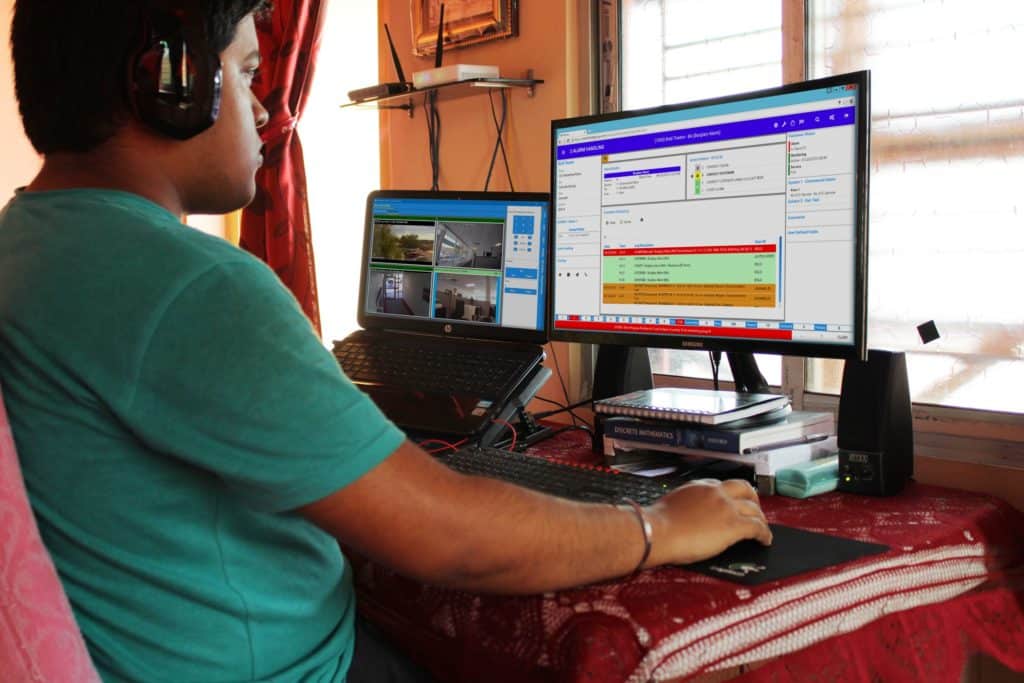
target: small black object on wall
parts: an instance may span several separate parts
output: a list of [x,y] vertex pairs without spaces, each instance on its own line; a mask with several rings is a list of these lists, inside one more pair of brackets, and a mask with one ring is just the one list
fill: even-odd
[[913,442],[912,419],[905,353],[870,349],[867,361],[847,360],[844,367],[837,430],[837,443],[839,451],[839,473],[838,490],[873,495],[893,495],[900,492],[913,475]]

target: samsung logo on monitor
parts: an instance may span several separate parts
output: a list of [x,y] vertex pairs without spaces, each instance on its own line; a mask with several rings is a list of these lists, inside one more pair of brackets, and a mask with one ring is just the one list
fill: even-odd
[[683,347],[696,348],[700,349],[704,348],[704,343],[700,341],[680,340],[680,346]]

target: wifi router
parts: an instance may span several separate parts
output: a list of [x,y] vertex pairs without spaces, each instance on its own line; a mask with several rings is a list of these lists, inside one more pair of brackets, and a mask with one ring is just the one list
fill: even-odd
[[368,101],[409,92],[413,89],[413,84],[405,80],[405,76],[387,24],[383,24],[389,45],[396,74],[399,80],[395,82],[382,83],[349,91],[347,94],[351,102],[355,103]]
[[347,93],[349,100],[354,103],[378,99],[384,97],[410,92],[413,86],[409,83],[395,82],[390,83],[384,83],[352,90]]
[[417,90],[447,83],[482,78],[499,78],[499,70],[498,66],[483,65],[456,64],[420,71],[413,73],[413,85]]

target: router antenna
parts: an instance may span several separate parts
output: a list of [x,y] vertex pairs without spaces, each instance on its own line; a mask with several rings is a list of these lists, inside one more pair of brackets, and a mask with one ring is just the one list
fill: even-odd
[[443,2],[440,5],[440,9],[438,29],[435,56],[435,68],[442,67],[443,45],[444,21],[444,14],[445,6]]
[[404,74],[400,60],[395,47],[387,24],[385,22],[384,28],[389,45],[398,81],[403,84],[407,82]]

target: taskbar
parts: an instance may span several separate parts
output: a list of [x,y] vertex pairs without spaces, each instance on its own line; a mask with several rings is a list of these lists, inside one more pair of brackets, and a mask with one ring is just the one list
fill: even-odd
[[[781,341],[800,341],[843,344],[853,344],[852,330],[847,326],[832,326],[821,324],[768,323],[749,321],[739,325],[692,325],[681,319],[666,323],[650,323],[626,321],[586,320],[579,316],[569,316],[554,320],[554,329],[602,332],[625,332],[651,334],[696,336],[745,339],[759,339]],[[847,329],[827,329],[831,327]]]

